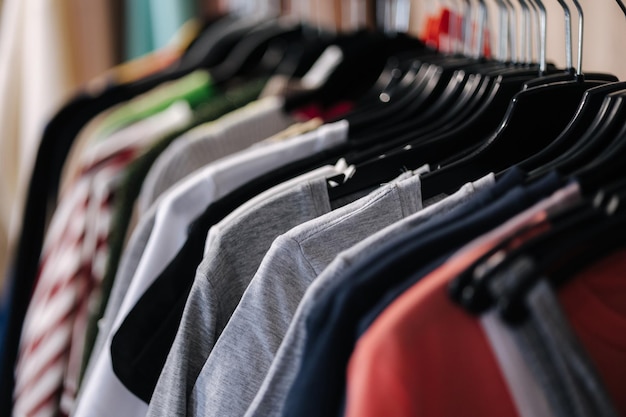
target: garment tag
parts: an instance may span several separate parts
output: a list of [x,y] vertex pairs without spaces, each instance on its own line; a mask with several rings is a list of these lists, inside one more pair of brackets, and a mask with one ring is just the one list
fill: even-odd
[[333,177],[328,179],[328,185],[332,188],[337,187],[340,183],[336,181],[340,175],[343,175],[342,183],[344,183],[354,175],[356,168],[354,165],[348,165],[345,159],[341,157],[338,161],[335,166],[335,170],[339,173]]
[[343,60],[343,51],[337,46],[332,45],[326,48],[307,73],[301,78],[301,83],[305,88],[314,89],[320,87],[328,78],[332,72]]

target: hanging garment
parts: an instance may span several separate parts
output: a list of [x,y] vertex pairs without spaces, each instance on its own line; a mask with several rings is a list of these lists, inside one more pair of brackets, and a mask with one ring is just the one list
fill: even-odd
[[[500,239],[503,232],[508,232],[529,222],[539,222],[546,218],[546,210],[552,210],[565,202],[562,198],[569,198],[561,194],[541,203],[463,249],[447,264],[421,280],[395,302],[381,315],[358,343],[350,363],[349,378],[348,414],[376,413],[371,407],[376,407],[377,399],[365,404],[373,398],[364,396],[366,389],[370,395],[374,393],[365,381],[376,374],[378,383],[384,380],[380,378],[396,378],[404,374],[412,382],[393,386],[409,388],[411,393],[408,397],[399,390],[394,394],[387,392],[386,394],[403,396],[407,401],[389,401],[386,411],[394,404],[404,407],[403,411],[397,410],[400,415],[410,410],[414,403],[418,408],[413,410],[428,410],[439,415],[445,415],[447,409],[453,416],[455,407],[463,403],[472,407],[465,408],[464,414],[476,410],[477,415],[482,415],[479,410],[483,407],[483,413],[489,413],[508,402],[506,391],[494,398],[493,393],[500,389],[495,382],[501,377],[496,363],[485,363],[490,344],[485,344],[476,320],[451,303],[446,294],[446,283],[481,253]],[[566,295],[566,288],[559,297],[565,305],[570,304],[574,317],[567,317],[582,340],[596,340],[596,346],[604,345],[606,350],[611,343],[598,343],[599,339],[590,335],[595,332],[585,322],[598,324],[594,314],[606,311],[606,306],[596,305],[599,309],[586,310],[584,314],[578,314],[581,320],[577,322],[576,316],[586,296],[592,294],[582,281],[571,281],[578,290]],[[449,349],[454,349],[454,341],[444,339],[460,337],[463,341],[463,355],[444,355],[450,360],[426,363],[421,367],[407,367],[407,361],[401,360],[403,369],[412,369],[408,373],[390,364],[403,355],[404,348],[411,345],[410,360],[415,366],[427,356],[415,354],[428,347],[415,336],[420,323],[428,327],[428,331],[418,333],[440,342],[433,347],[440,355]],[[438,376],[451,375],[458,383],[460,398],[464,398],[463,402],[443,402],[434,400],[437,395],[431,388],[433,379],[428,377],[430,372],[435,372]],[[490,388],[483,394],[491,399],[485,402],[476,399],[481,396],[481,388],[473,387],[476,375],[484,375],[481,379],[486,380],[487,373],[492,373],[494,383],[486,384]],[[375,362],[366,363],[362,361],[363,356],[372,354],[376,351]],[[386,333],[385,338],[376,342],[376,348],[370,342],[374,336],[382,336],[382,332]],[[407,325],[412,329],[401,337],[399,328]],[[442,367],[454,366],[455,371],[451,373],[442,373]],[[602,275],[590,273],[589,279],[601,279]],[[425,312],[428,316],[426,321],[415,321]],[[605,372],[623,372],[616,368],[614,363],[613,369],[605,368]],[[421,392],[429,393],[417,401],[416,395]],[[415,385],[428,381],[421,390]],[[518,412],[514,407],[509,411],[515,416]],[[455,357],[463,357],[463,361],[455,362]],[[463,389],[462,386],[473,386],[472,390]],[[480,367],[474,368],[476,362],[483,362]],[[381,393],[380,399],[390,399]],[[462,392],[471,393],[466,399]],[[431,314],[437,312],[435,321]],[[602,360],[601,355],[597,355],[597,360]],[[445,392],[443,381],[440,387]],[[620,323],[610,321],[611,325]],[[467,378],[465,383],[461,382],[463,378]],[[421,372],[412,372],[419,368]],[[384,371],[380,373],[373,368]],[[391,386],[384,384],[378,387]],[[449,272],[448,279],[444,276]],[[452,326],[457,330],[452,332]],[[534,352],[532,346],[529,352]],[[505,407],[512,407],[512,403]]]
[[[208,121],[215,120],[228,112],[248,103],[256,98],[262,88],[263,82],[257,80],[230,91],[228,97],[221,95],[213,98],[205,105],[197,109],[194,119],[190,124],[163,138],[136,161],[129,166],[127,174],[120,184],[120,196],[114,206],[113,218],[114,222],[109,241],[110,255],[108,259],[102,284],[102,295],[99,305],[95,305],[90,315],[90,322],[87,332],[84,363],[82,367],[86,369],[86,363],[91,355],[92,347],[96,341],[98,326],[104,333],[97,346],[99,351],[110,327],[112,318],[105,318],[103,322],[98,325],[99,320],[103,317],[105,308],[109,302],[109,298],[126,236],[131,220],[134,203],[140,192],[142,182],[150,170],[152,165],[157,158],[171,143],[185,134],[191,126],[202,125]],[[128,287],[124,285],[110,303],[116,312]],[[223,155],[218,153],[212,156],[216,159]],[[128,280],[122,280],[121,283],[128,283]]]
[[[349,356],[356,336],[363,327],[359,322],[365,318],[375,317],[391,301],[386,293],[396,285],[404,282],[400,272],[390,273],[390,266],[399,261],[400,253],[405,257],[410,249],[432,265],[439,265],[446,259],[441,256],[472,236],[484,232],[486,228],[504,220],[523,209],[530,203],[555,190],[560,181],[554,176],[527,190],[522,188],[511,189],[510,184],[522,179],[515,172],[502,184],[482,193],[480,201],[476,199],[458,210],[440,218],[399,238],[400,246],[396,246],[390,241],[377,255],[368,260],[368,264],[376,260],[374,265],[368,265],[367,273],[362,272],[356,273],[357,265],[350,270],[351,280],[346,280],[343,288],[337,289],[318,304],[308,323],[310,335],[303,353],[309,358],[302,365],[286,399],[283,416],[302,413],[308,402],[315,400],[317,409],[330,413],[337,413],[341,402],[343,388],[340,382]],[[334,365],[320,368],[316,365],[317,360],[329,360],[331,349]],[[405,274],[415,271],[405,261],[401,270]],[[474,213],[455,223],[449,220],[466,213]],[[494,196],[509,191],[495,204],[483,205],[493,202]],[[385,280],[371,278],[385,270]],[[332,318],[322,311],[332,307]],[[310,385],[323,379],[323,385]],[[328,396],[329,384],[335,385]],[[322,386],[327,386],[322,400]],[[345,331],[353,325],[353,332]],[[307,390],[309,397],[302,398]],[[389,252],[382,255],[384,248]]]
[[200,126],[188,132],[164,151],[155,162],[149,173],[142,184],[142,189],[138,202],[138,208],[141,212],[145,211],[169,188],[189,174],[216,160],[220,156],[231,154],[288,128],[296,121],[284,112],[282,99],[274,96],[264,98],[251,103],[224,116],[215,122]]
[[302,353],[306,336],[306,318],[317,301],[318,297],[327,292],[332,292],[345,276],[343,272],[349,269],[350,265],[366,260],[382,244],[414,227],[444,214],[449,211],[466,203],[474,193],[492,186],[494,182],[494,175],[489,175],[483,179],[466,185],[457,192],[444,199],[425,208],[385,228],[360,242],[351,248],[338,254],[337,256],[312,283],[299,305],[294,317],[259,390],[247,411],[245,416],[279,416],[282,412],[282,405],[303,358]]
[[[20,343],[20,355],[16,367],[15,410],[17,414],[29,415],[36,410],[43,409],[52,415],[59,411],[59,393],[63,392],[60,405],[62,413],[69,414],[72,400],[76,393],[83,348],[88,306],[98,294],[98,288],[103,276],[107,253],[104,244],[109,229],[111,204],[114,197],[115,184],[119,179],[124,167],[146,146],[159,137],[184,125],[191,117],[190,107],[183,103],[176,103],[162,113],[120,131],[108,141],[93,149],[85,159],[84,175],[72,190],[72,195],[63,200],[64,204],[56,211],[42,258],[41,270],[25,322]],[[47,317],[46,325],[42,326],[40,319]]]
[[198,71],[178,80],[165,83],[126,102],[105,110],[91,120],[80,132],[73,142],[62,172],[60,187],[61,194],[73,183],[80,174],[81,158],[88,148],[94,144],[108,137],[114,132],[135,122],[158,113],[177,101],[183,100],[188,102],[193,107],[197,107],[199,103],[213,97],[215,93],[209,74],[203,71]]
[[[225,195],[234,189],[252,179],[286,163],[338,145],[344,141],[347,128],[345,123],[340,122],[320,128],[318,134],[286,141],[240,152],[206,167],[187,178],[160,201],[152,232],[134,276],[114,321],[112,331],[116,331],[125,316],[132,307],[184,243],[188,225],[212,201]],[[131,395],[115,376],[112,369],[109,348],[104,348],[96,361],[90,379],[85,382],[83,395],[74,415],[108,415],[114,402],[118,414],[129,415],[145,412],[146,404]],[[113,334],[108,334],[108,345]]]
[[[219,336],[273,240],[280,232],[325,213],[323,201],[324,179],[341,172],[333,166],[326,166],[288,181],[270,189],[247,202],[210,229],[208,254],[198,268],[198,281],[208,283],[203,290],[203,309],[198,312],[204,319],[193,327],[193,334],[202,334],[202,340],[210,340]],[[177,294],[184,285],[180,280],[171,280],[166,287],[158,285],[158,280],[144,294],[126,318],[114,337],[111,348],[114,370],[121,381],[148,404],[179,326],[182,309],[166,308],[171,299],[179,305]],[[164,313],[168,319],[176,311],[179,319],[167,326],[172,339],[163,337],[162,332],[150,334],[152,320]],[[196,362],[196,351],[190,351],[179,366]],[[198,250],[202,251],[204,239],[197,239]],[[187,290],[181,299],[185,300],[190,295]],[[157,361],[156,351],[164,352]],[[142,329],[143,336],[137,336],[137,329]],[[155,305],[159,305],[161,311],[153,311]],[[159,323],[162,330],[165,318]]]
[[[190,409],[193,415],[240,415],[244,413],[259,387],[299,303],[307,288],[339,251],[351,246],[379,229],[422,209],[419,175],[419,171],[404,173],[391,183],[356,201],[296,227],[275,240],[219,339],[204,365],[192,392]],[[229,392],[238,392],[237,398],[232,398]],[[271,310],[263,309],[267,305],[273,305]]]

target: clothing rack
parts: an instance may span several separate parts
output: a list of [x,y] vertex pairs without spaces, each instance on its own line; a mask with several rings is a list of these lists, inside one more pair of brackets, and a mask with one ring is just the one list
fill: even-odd
[[[366,416],[616,416],[625,414],[626,352],[625,210],[626,104],[626,67],[615,45],[626,30],[626,8],[621,0],[586,1],[527,0],[477,1],[337,1],[101,2],[88,9],[73,3],[55,9],[50,0],[5,0],[0,32],[0,170],[0,267],[7,265],[0,305],[0,411],[8,416]],[[121,56],[120,39],[125,39],[131,59],[93,77],[98,65],[111,66]],[[619,18],[619,29],[607,30]]]

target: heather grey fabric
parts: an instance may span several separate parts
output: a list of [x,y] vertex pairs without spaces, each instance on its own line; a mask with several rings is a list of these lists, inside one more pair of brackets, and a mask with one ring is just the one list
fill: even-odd
[[294,228],[275,240],[263,261],[201,371],[191,396],[187,414],[194,416],[239,416],[243,415],[260,387],[301,300],[310,285],[332,261],[338,253],[353,246],[377,231],[420,210],[422,206],[419,175],[407,172],[392,182],[356,201]]
[[444,199],[381,230],[337,256],[319,276],[308,289],[300,303],[290,324],[287,332],[255,397],[245,413],[246,417],[258,417],[281,416],[283,403],[303,359],[302,352],[307,336],[305,322],[307,316],[317,301],[326,291],[332,291],[335,286],[340,284],[342,273],[352,264],[368,257],[379,245],[404,232],[463,204],[477,191],[492,186],[495,182],[494,176],[491,174],[475,182],[464,185],[460,190]]
[[587,417],[595,416],[602,417],[615,417],[619,416],[601,379],[581,344],[573,332],[552,289],[545,280],[540,280],[526,297],[526,306],[529,311],[529,318],[520,326],[512,329],[528,364],[539,380],[556,416],[564,417],[568,416]]
[[330,206],[325,178],[337,174],[335,167],[324,167],[290,181],[291,188],[282,184],[259,195],[233,212],[210,230],[204,257],[197,271],[176,338],[156,387],[149,406],[148,416],[181,416],[187,413],[187,401],[198,374],[267,251],[277,236],[300,224],[330,211]]

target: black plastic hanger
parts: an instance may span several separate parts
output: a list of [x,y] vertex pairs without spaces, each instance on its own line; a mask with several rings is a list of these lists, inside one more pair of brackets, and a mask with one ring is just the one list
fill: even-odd
[[619,232],[626,226],[626,213],[622,211],[603,216],[597,213],[591,213],[587,216],[581,216],[580,221],[554,231],[548,232],[546,237],[540,242],[531,242],[527,247],[520,249],[520,253],[528,254],[532,252],[535,261],[533,269],[522,279],[517,280],[515,287],[509,288],[505,295],[499,297],[495,303],[502,318],[508,323],[516,324],[526,318],[525,301],[528,290],[532,288],[538,280],[545,277],[553,287],[561,286],[586,267],[625,247],[626,241],[624,234]]
[[199,68],[211,68],[223,62],[234,47],[251,31],[258,25],[269,21],[269,19],[264,19],[238,18],[231,16],[226,16],[216,22],[205,31],[190,45],[181,58],[180,64],[177,69],[182,70],[192,71]]
[[432,95],[430,101],[425,101],[421,103],[423,110],[409,108],[399,114],[390,114],[387,123],[375,125],[375,129],[366,130],[362,135],[353,134],[351,139],[369,143],[376,143],[387,142],[389,138],[406,137],[409,133],[419,131],[423,133],[434,131],[438,128],[446,125],[446,123],[478,101],[477,96],[485,93],[489,78],[477,73],[473,73],[463,70],[457,70],[451,77],[446,86],[443,79],[439,79],[440,87],[440,92],[438,96]]
[[381,103],[396,99],[396,92],[401,91],[400,85],[412,68],[413,70],[414,58],[413,53],[406,57],[402,52],[397,56],[393,56],[388,59],[384,69],[379,76],[377,80],[371,88],[360,98],[356,104],[359,111],[369,111],[378,107]]
[[[524,84],[524,89],[535,87],[544,84],[565,81],[574,81],[576,78],[576,74],[574,69],[567,70],[568,71],[546,75],[542,77],[531,80]],[[618,82],[619,80],[614,74],[592,72],[590,73],[585,72],[584,76],[586,80],[595,81],[614,82]]]
[[298,23],[294,23],[286,20],[276,19],[276,20],[265,22],[246,34],[243,39],[239,41],[221,64],[211,69],[211,75],[217,84],[223,84],[254,69],[258,69],[257,66],[272,43],[281,40],[287,42],[292,42],[303,38],[303,27]]
[[622,90],[626,88],[626,82],[616,82],[592,88],[585,92],[584,96],[575,115],[566,128],[559,136],[556,140],[551,143],[543,150],[520,163],[518,166],[528,172],[537,169],[542,166],[555,159],[571,148],[581,137],[592,123],[600,111],[605,99],[608,94]]
[[482,146],[473,153],[438,170],[423,176],[422,190],[425,196],[433,196],[440,193],[452,193],[467,181],[475,180],[491,172],[500,172],[542,150],[562,132],[572,118],[584,94],[588,89],[602,84],[602,81],[587,81],[582,80],[573,82],[561,82],[533,88],[520,92],[515,96],[499,129],[483,142]]
[[626,159],[626,138],[625,129],[622,129],[618,137],[610,147],[609,147],[593,161],[586,166],[573,173],[573,177],[577,179],[584,193],[591,193],[596,191],[608,184],[624,178],[624,162]]
[[[581,222],[593,221],[599,217],[603,218],[603,214],[597,210],[597,206],[590,205],[589,201],[584,200],[572,206],[550,215],[544,221],[523,228],[504,240],[478,259],[468,268],[451,281],[448,287],[448,293],[452,300],[461,305],[468,311],[477,314],[481,314],[493,307],[496,300],[491,293],[492,281],[499,278],[500,274],[508,269],[518,256],[530,254],[529,247],[533,247],[537,250],[542,250],[546,245],[545,241],[554,244],[553,237],[558,235],[559,231],[568,228]],[[520,239],[524,242],[521,245],[517,243]],[[559,224],[559,227],[549,226]],[[531,237],[523,237],[529,235],[531,232]]]
[[[332,104],[340,99],[356,100],[369,90],[382,73],[389,58],[402,52],[413,51],[416,55],[424,51],[432,52],[422,42],[409,36],[399,35],[392,37],[376,32],[368,32],[369,40],[365,42],[355,42],[351,45],[339,45],[343,54],[343,58],[321,86],[313,90],[300,92],[286,98],[285,107],[286,111],[290,111],[308,103],[315,102],[325,105]],[[354,74],[359,74],[356,78]]]
[[606,96],[600,109],[594,120],[589,124],[588,128],[582,136],[566,151],[556,159],[531,172],[529,177],[532,179],[540,177],[546,172],[556,169],[565,174],[571,173],[574,170],[583,166],[590,161],[611,143],[615,138],[624,124],[623,119],[626,115],[626,91],[622,90],[620,91],[611,93]]
[[[502,120],[511,97],[520,91],[522,84],[528,77],[523,77],[519,79],[500,77],[495,83],[481,109],[451,131],[428,140],[416,146],[408,146],[397,150],[389,151],[389,144],[381,144],[377,146],[368,145],[364,150],[354,152],[346,157],[349,163],[357,163],[357,168],[348,181],[344,181],[343,176],[334,177],[329,180],[329,184],[340,184],[329,188],[329,195],[332,201],[371,187],[376,184],[380,184],[390,181],[406,169],[414,169],[426,163],[444,159],[464,149],[477,145],[484,136],[497,127],[498,123]],[[359,150],[360,141],[354,144]]]
[[[499,74],[504,63],[493,61],[464,66],[455,77],[465,77],[462,84],[451,84],[445,87],[449,92],[445,92],[433,103],[425,107],[423,111],[413,114],[404,120],[394,117],[390,123],[382,126],[378,125],[377,129],[363,136],[354,135],[353,139],[367,143],[389,143],[388,137],[395,138],[392,143],[397,146],[410,144],[413,146],[427,140],[429,134],[442,134],[468,119],[469,115],[478,110],[485,101],[490,97],[489,93],[497,79],[493,74]],[[535,75],[535,71],[520,67],[513,70],[503,72],[503,76],[510,77]]]
[[412,70],[405,75],[404,80],[399,83],[395,93],[393,99],[386,103],[382,103],[376,108],[361,111],[357,109],[345,117],[349,124],[351,134],[356,134],[376,128],[380,129],[384,126],[396,123],[398,119],[405,117],[411,112],[417,111],[426,104],[430,97],[440,94],[453,75],[453,71],[445,71],[442,67],[428,63],[422,60],[416,59],[413,63]]

